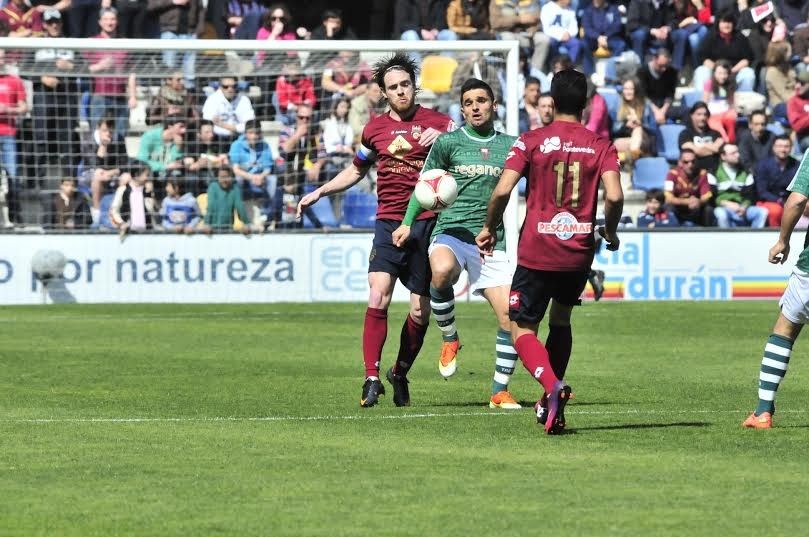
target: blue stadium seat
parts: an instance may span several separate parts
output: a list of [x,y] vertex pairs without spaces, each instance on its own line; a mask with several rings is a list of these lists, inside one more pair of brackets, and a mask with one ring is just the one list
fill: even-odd
[[679,144],[679,136],[682,131],[685,130],[685,126],[680,124],[663,124],[659,128],[662,137],[663,151],[662,155],[668,162],[676,162],[679,158],[680,153]]
[[654,188],[663,189],[666,176],[670,168],[668,163],[664,157],[647,157],[635,160],[632,181],[634,187],[641,190],[647,191]]
[[682,94],[682,104],[687,110],[691,108],[694,104],[702,99],[703,93],[701,90],[696,89],[692,89]]
[[616,121],[617,113],[620,101],[620,96],[617,91],[603,88],[599,88],[598,92],[605,100],[610,117],[614,123],[615,119]]
[[101,198],[99,210],[100,212],[98,222],[92,225],[92,229],[101,230],[115,230],[116,228],[112,223],[109,214],[110,208],[114,199],[114,194],[106,194]]
[[[323,226],[335,228],[339,225],[337,218],[335,216],[330,198],[324,197],[312,206],[314,214]],[[303,219],[304,228],[312,228],[315,226],[308,217],[304,214]]]
[[344,196],[342,208],[343,216],[343,222],[348,225],[355,228],[373,228],[375,224],[377,205],[377,198],[372,194],[366,193],[359,190],[347,190]]

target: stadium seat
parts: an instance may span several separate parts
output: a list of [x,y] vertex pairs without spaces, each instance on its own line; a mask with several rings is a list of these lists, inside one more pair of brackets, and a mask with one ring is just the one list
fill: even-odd
[[784,128],[779,122],[775,121],[770,123],[765,128],[776,136],[782,135],[786,132]]
[[420,86],[421,88],[430,90],[437,94],[441,94],[449,92],[451,88],[452,76],[457,66],[457,61],[452,57],[436,55],[430,55],[423,58],[421,66],[421,77]]
[[[331,199],[327,197],[323,197],[311,207],[315,215],[322,225],[325,227],[337,228],[339,224],[335,216],[331,201]],[[315,226],[308,217],[304,213],[303,218],[303,222],[304,228],[314,228]]]
[[372,194],[366,193],[359,190],[348,190],[345,194],[342,207],[343,215],[343,222],[348,225],[355,228],[373,228],[375,224],[377,205],[377,198]]
[[702,99],[703,93],[701,90],[693,89],[683,93],[681,97],[683,106],[687,109],[690,109],[694,104]]
[[99,221],[93,224],[92,229],[101,230],[115,230],[116,228],[112,222],[109,214],[110,208],[114,199],[114,194],[106,194],[101,198],[99,210]]
[[679,136],[682,131],[685,130],[685,126],[680,124],[663,124],[659,128],[662,137],[663,149],[662,155],[668,162],[676,162],[679,158],[680,153],[679,144]]
[[610,117],[613,122],[616,120],[617,114],[618,109],[620,101],[620,95],[614,90],[603,88],[599,88],[598,92],[605,100]]
[[641,190],[647,191],[654,188],[663,189],[666,176],[670,168],[668,163],[664,157],[647,157],[638,159],[634,164],[632,182],[634,187]]

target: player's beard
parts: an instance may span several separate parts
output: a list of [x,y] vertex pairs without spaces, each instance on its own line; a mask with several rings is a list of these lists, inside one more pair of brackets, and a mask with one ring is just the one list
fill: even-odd
[[407,100],[407,102],[400,102],[397,96],[393,101],[389,100],[388,103],[391,110],[401,117],[406,116],[411,113],[415,108],[415,95]]

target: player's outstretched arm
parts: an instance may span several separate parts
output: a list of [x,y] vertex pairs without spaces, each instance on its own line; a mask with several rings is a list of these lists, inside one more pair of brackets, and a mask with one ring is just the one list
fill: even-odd
[[485,255],[491,255],[496,243],[496,234],[492,231],[497,228],[501,221],[512,191],[517,184],[520,178],[520,173],[510,169],[505,169],[502,173],[497,185],[493,192],[488,205],[486,221],[481,231],[476,238],[476,242],[481,253]]
[[601,178],[605,193],[604,209],[605,219],[605,226],[598,231],[607,243],[607,249],[613,251],[619,250],[620,242],[617,234],[617,230],[622,214],[624,197],[620,179],[620,173],[613,171],[604,172]]
[[367,172],[367,168],[363,169],[358,168],[355,164],[352,163],[340,172],[332,179],[312,192],[302,197],[297,207],[296,218],[300,219],[304,209],[316,203],[321,197],[333,195],[344,191],[357,183],[364,177]]
[[778,240],[769,251],[768,259],[770,263],[777,264],[782,264],[787,260],[790,249],[789,241],[792,233],[797,223],[803,214],[807,203],[808,197],[798,192],[792,192],[785,201],[779,236]]

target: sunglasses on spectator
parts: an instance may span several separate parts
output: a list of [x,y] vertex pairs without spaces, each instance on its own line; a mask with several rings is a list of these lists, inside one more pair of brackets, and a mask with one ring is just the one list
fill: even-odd
[[284,19],[284,17],[282,16],[271,16],[271,20],[276,21],[274,20],[283,21]]
[[684,165],[693,164],[695,163],[695,159],[690,159],[692,160],[681,160],[681,164]]
[[311,116],[309,115],[297,115],[297,119],[302,120],[307,120],[307,121],[311,119]]
[[230,89],[235,88],[235,84],[221,84],[222,89]]

